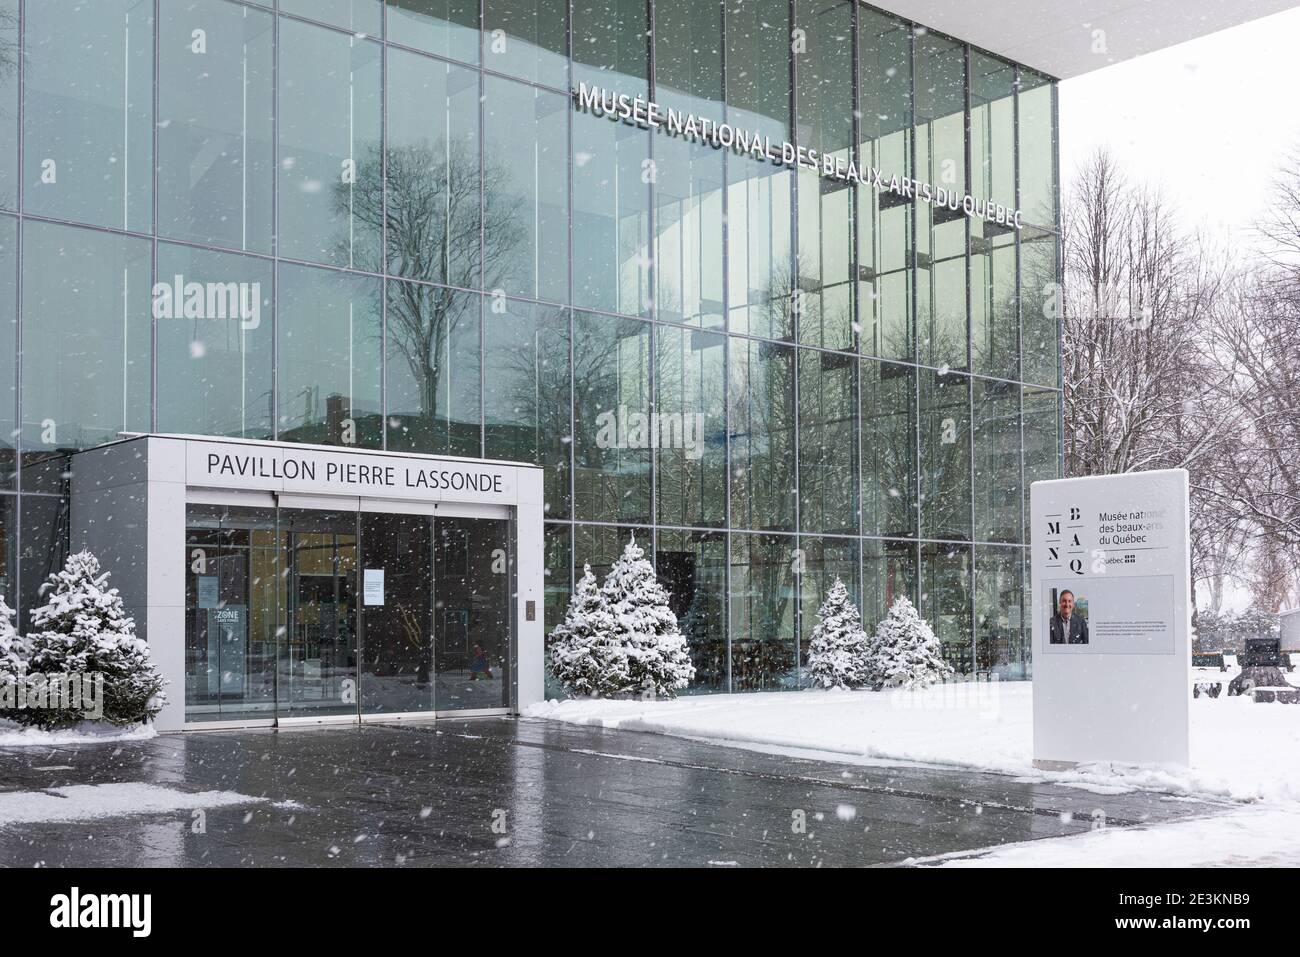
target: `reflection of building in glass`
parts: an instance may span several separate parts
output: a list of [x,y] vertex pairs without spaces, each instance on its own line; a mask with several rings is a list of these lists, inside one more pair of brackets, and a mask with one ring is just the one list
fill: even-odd
[[[16,0],[0,0],[0,141],[18,144],[0,157],[0,306],[21,351],[0,348],[0,454],[0,590],[26,610],[66,545],[65,454],[131,431],[200,434],[521,460],[546,466],[549,624],[557,620],[584,561],[602,574],[632,532],[654,560],[692,645],[699,692],[793,688],[823,591],[840,575],[872,626],[899,594],[918,602],[958,672],[1024,676],[1029,667],[1023,515],[1030,481],[1058,475],[1058,321],[1045,303],[1057,271],[1055,85],[1047,77],[849,0],[682,0],[451,4],[369,0],[335,4],[204,1],[150,3],[26,4],[20,39]],[[301,537],[256,517],[194,516],[193,534],[227,553],[295,568],[294,592],[251,604],[234,637],[193,646],[195,657],[236,647],[247,661],[241,700],[255,703],[279,679],[306,709],[323,684],[361,671],[423,683],[422,658],[404,659],[404,635],[434,613],[399,579],[387,586],[410,596],[355,636],[335,627],[358,598],[339,583],[367,531],[315,526]],[[1019,232],[920,202],[575,111],[568,93],[584,81],[1023,211]],[[256,326],[180,303],[157,316],[150,290],[177,280],[261,290]],[[602,414],[624,410],[701,422],[695,449],[600,437]],[[485,613],[467,599],[439,620],[437,655],[467,674],[475,651],[466,623]],[[264,606],[312,608],[278,654]],[[423,562],[452,561],[464,545],[447,538]],[[221,675],[199,688],[221,707]]]

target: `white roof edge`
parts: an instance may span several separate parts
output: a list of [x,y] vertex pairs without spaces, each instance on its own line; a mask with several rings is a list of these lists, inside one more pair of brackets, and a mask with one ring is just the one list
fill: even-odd
[[873,0],[872,5],[1059,79],[1066,79],[1299,6],[1295,0],[1120,0],[939,0]]

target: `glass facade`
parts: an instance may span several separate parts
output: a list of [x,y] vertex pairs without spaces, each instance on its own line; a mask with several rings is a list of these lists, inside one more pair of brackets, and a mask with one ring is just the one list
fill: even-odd
[[[26,611],[66,545],[67,455],[131,431],[191,433],[528,461],[546,467],[547,626],[557,621],[583,562],[603,571],[632,533],[654,560],[692,645],[699,693],[796,688],[821,593],[839,575],[873,626],[898,594],[916,601],[960,675],[1027,676],[1024,519],[1030,482],[1059,474],[1057,85],[1050,78],[853,0],[0,0],[0,591]],[[571,94],[580,81],[668,106],[1023,212],[1022,229],[577,110]],[[195,525],[219,550],[284,552],[282,527]],[[331,568],[347,568],[358,545],[333,528],[302,532],[329,538]],[[377,645],[368,667],[420,668]],[[267,653],[263,676],[304,671]]]

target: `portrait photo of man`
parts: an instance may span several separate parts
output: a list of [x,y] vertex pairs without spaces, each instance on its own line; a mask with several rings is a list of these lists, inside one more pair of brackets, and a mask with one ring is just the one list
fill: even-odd
[[1088,620],[1077,613],[1075,596],[1073,592],[1067,589],[1060,592],[1056,611],[1052,616],[1049,629],[1049,644],[1089,644]]

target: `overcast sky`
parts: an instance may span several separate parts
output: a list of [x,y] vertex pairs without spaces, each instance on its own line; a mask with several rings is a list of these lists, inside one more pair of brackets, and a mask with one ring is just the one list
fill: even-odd
[[1270,185],[1282,152],[1300,144],[1300,10],[1296,8],[1062,82],[1059,87],[1062,181],[1068,185],[1079,162],[1100,145],[1109,145],[1125,169],[1134,177],[1163,185],[1189,224],[1206,226],[1239,243],[1252,243],[1250,224],[1266,209]]

